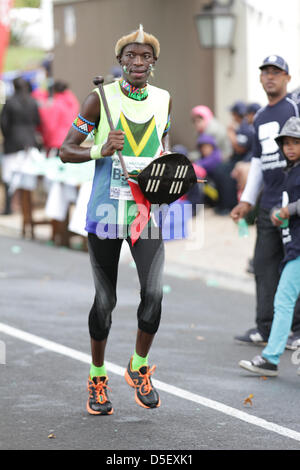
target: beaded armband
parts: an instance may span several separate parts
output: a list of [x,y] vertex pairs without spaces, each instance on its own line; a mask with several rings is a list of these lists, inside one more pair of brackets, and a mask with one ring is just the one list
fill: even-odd
[[72,125],[75,129],[82,133],[86,135],[89,135],[95,128],[95,123],[91,122],[87,120],[79,114],[74,121]]

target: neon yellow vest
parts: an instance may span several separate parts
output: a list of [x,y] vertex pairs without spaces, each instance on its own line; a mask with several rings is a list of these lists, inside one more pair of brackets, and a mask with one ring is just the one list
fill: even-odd
[[[125,162],[130,161],[130,169],[135,163],[135,158],[142,157],[152,158],[158,156],[162,149],[162,138],[168,119],[170,94],[166,91],[148,84],[148,97],[142,101],[137,101],[127,97],[121,90],[119,81],[103,86],[115,129],[120,129],[125,132],[125,141],[122,153],[125,158]],[[99,217],[99,204],[111,204],[115,209],[117,225],[122,228],[120,232],[134,220],[137,212],[133,207],[135,201],[111,197],[114,191],[118,192],[118,185],[126,190],[129,186],[123,177],[121,182],[115,181],[115,173],[114,166],[118,164],[118,158],[116,153],[113,158],[107,157],[97,160],[92,191],[88,206],[86,230],[97,234],[96,226],[101,221]],[[110,130],[101,97],[98,88],[96,88],[101,104],[101,112],[99,124],[95,133],[95,144],[103,145],[107,141],[107,137]]]

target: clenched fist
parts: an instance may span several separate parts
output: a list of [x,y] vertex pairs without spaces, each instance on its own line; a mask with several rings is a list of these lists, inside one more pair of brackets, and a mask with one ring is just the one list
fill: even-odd
[[120,151],[123,149],[124,145],[124,137],[125,133],[123,131],[119,130],[113,130],[115,131],[110,131],[108,135],[107,141],[102,147],[101,152],[102,157],[111,156],[116,152],[114,151]]

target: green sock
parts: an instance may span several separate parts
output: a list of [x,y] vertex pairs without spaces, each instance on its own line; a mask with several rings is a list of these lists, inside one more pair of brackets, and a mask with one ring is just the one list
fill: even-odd
[[138,370],[140,367],[149,365],[148,364],[148,354],[146,357],[142,357],[137,354],[136,351],[135,351],[133,355],[132,363],[131,368],[132,366],[132,370]]
[[91,363],[90,372],[90,376],[92,380],[94,378],[92,377],[97,377],[106,376],[107,374],[106,368],[104,363],[103,366],[99,367],[97,367],[92,364]]

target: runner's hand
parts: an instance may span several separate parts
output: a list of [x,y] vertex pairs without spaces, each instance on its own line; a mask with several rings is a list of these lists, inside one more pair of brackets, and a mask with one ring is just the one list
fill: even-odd
[[108,135],[107,141],[102,147],[101,152],[102,157],[111,156],[116,152],[114,151],[122,151],[122,150],[124,146],[124,137],[125,133],[123,131],[119,130],[113,130],[115,131],[110,131]]

